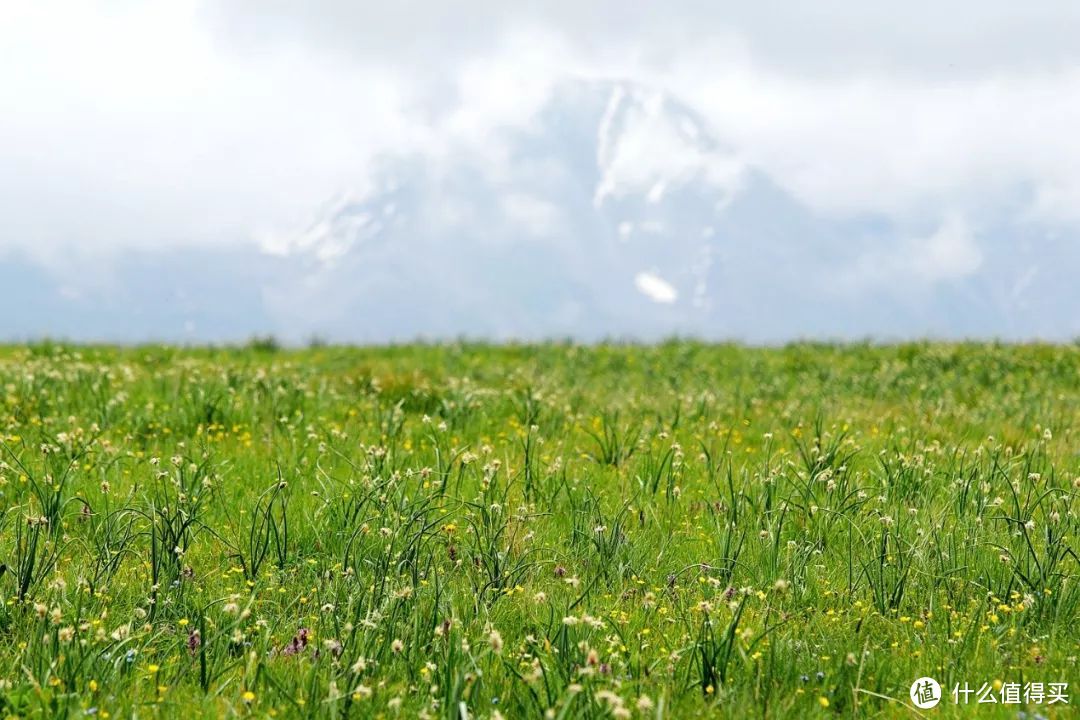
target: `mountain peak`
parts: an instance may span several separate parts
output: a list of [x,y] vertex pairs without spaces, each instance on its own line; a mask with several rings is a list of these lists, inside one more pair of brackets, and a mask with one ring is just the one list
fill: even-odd
[[[993,304],[992,287],[977,276],[990,271],[1003,275],[1001,286],[1017,285],[1008,268],[995,268],[989,252],[971,236],[929,228],[899,227],[885,218],[829,218],[813,212],[722,143],[698,114],[670,94],[632,83],[615,81],[571,81],[556,85],[530,122],[497,128],[481,147],[472,139],[431,154],[381,157],[368,184],[328,202],[308,226],[263,245],[264,252],[279,257],[274,280],[264,292],[270,310],[284,324],[335,337],[387,339],[456,335],[462,331],[491,338],[570,336],[589,338],[619,333],[641,338],[676,333],[775,339],[797,333],[850,336],[881,323],[880,313],[907,317],[914,327],[936,327],[945,321],[929,313],[936,293],[948,292],[949,303]],[[959,276],[937,272],[943,257],[962,261],[969,271]],[[876,278],[874,288],[852,286],[852,275]],[[943,249],[934,244],[943,238],[954,242]],[[762,316],[761,307],[785,308]]]

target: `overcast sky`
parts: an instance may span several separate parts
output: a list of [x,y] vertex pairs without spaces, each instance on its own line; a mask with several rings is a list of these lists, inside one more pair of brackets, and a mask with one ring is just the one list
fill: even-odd
[[1080,4],[1065,0],[877,3],[831,0],[810,3],[675,1],[660,3],[472,0],[452,3],[417,0],[383,3],[341,0],[193,2],[0,0],[0,255],[15,249],[46,264],[153,248],[252,242],[303,222],[335,195],[368,182],[374,158],[392,153],[422,153],[435,159],[452,147],[482,147],[493,128],[528,124],[555,84],[568,77],[629,80],[671,93],[699,112],[722,143],[823,217],[853,217],[872,212],[899,222],[975,230],[1007,202],[1016,218],[1074,234],[1080,223]]

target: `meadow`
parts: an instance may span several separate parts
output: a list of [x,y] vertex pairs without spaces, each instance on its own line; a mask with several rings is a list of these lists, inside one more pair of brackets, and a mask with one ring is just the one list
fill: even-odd
[[[0,715],[25,717],[612,718],[1073,717],[1080,700],[1080,346],[921,343],[886,346],[798,344],[770,349],[671,341],[657,346],[548,344],[496,346],[468,344],[286,350],[267,342],[240,348],[86,347],[48,343],[0,348]],[[937,679],[945,696],[934,709],[916,709],[908,689],[923,675]]]

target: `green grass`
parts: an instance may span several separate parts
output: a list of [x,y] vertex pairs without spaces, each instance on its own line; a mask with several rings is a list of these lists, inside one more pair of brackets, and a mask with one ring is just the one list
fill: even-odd
[[498,717],[914,717],[907,692],[914,678],[933,675],[949,693],[956,683],[1069,682],[1072,705],[955,706],[949,697],[926,717],[1070,717],[1080,699],[1080,560],[1080,347],[973,344],[797,345],[773,350],[672,342],[658,346],[422,346],[284,351],[269,343],[238,350],[40,346],[0,348],[0,714],[21,716]]

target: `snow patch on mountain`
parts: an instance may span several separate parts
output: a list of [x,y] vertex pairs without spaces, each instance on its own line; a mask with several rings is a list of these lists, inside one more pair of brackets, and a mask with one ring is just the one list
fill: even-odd
[[668,282],[654,273],[643,271],[636,274],[634,278],[635,287],[643,294],[654,302],[664,304],[674,303],[678,298],[677,290]]
[[628,90],[620,83],[612,89],[598,129],[596,144],[596,159],[600,177],[593,194],[593,205],[599,209],[607,199],[643,193],[648,204],[657,204],[672,187],[697,182],[705,183],[718,194],[717,203],[724,204],[739,189],[746,164],[719,146],[703,132],[699,120],[690,116],[685,108],[677,107],[664,93],[638,89]]

